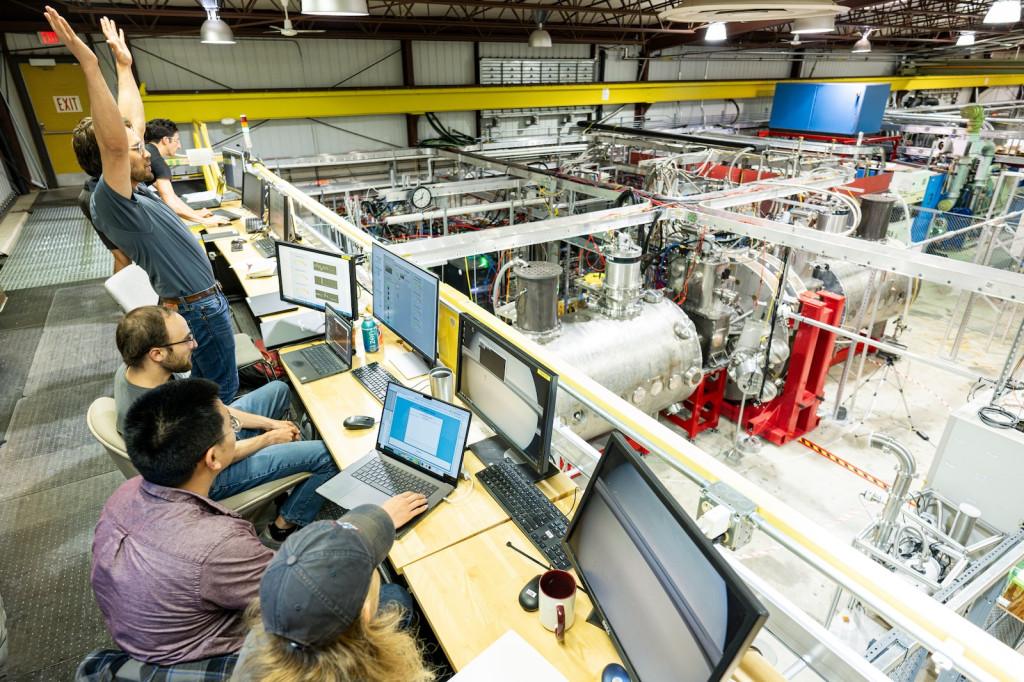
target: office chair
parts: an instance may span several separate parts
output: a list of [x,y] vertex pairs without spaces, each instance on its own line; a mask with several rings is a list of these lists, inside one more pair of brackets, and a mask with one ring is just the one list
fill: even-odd
[[[123,439],[116,429],[116,410],[113,398],[101,397],[93,401],[87,412],[87,423],[92,435],[99,441],[120,471],[127,479],[139,475],[128,456]],[[278,495],[289,490],[299,483],[311,476],[311,472],[303,472],[266,483],[233,496],[217,501],[222,505],[235,511],[251,522],[259,519],[266,508]]]
[[[140,306],[159,304],[160,298],[152,287],[147,274],[141,267],[133,263],[107,279],[103,286],[125,314]],[[250,337],[245,334],[239,333],[234,335],[235,345],[236,368],[240,369],[253,365],[267,362]],[[268,371],[264,373],[269,383],[274,374],[268,363]]]

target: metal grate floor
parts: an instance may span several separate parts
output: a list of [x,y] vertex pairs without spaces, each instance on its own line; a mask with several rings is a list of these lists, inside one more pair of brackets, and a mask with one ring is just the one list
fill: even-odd
[[113,259],[80,211],[77,205],[39,207],[32,213],[10,255],[0,272],[0,286],[7,291],[80,281],[109,276],[113,270]]

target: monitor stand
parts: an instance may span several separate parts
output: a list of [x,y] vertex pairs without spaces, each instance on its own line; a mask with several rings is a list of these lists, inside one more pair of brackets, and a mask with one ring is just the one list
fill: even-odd
[[418,353],[410,351],[397,356],[388,358],[393,366],[408,380],[423,376],[429,373],[429,367],[424,361]]
[[538,482],[558,473],[558,468],[553,466],[548,467],[549,474],[543,476],[539,475],[533,466],[525,462],[515,451],[510,448],[503,437],[496,435],[490,438],[471,444],[469,448],[485,466],[504,461],[517,465],[526,478],[534,483]]

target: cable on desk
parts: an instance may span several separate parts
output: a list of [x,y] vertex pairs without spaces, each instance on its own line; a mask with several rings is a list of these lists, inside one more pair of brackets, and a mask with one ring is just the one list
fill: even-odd
[[460,475],[461,475],[470,482],[470,488],[460,496],[454,499],[449,499],[450,495],[443,498],[444,501],[451,504],[455,504],[463,502],[467,496],[472,492],[475,482],[474,478],[471,475],[470,477],[464,468]]

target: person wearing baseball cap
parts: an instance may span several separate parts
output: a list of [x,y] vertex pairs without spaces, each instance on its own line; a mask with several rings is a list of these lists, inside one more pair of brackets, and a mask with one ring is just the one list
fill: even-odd
[[278,682],[306,680],[359,680],[365,682],[428,682],[436,677],[424,663],[416,639],[401,624],[406,615],[385,592],[383,608],[377,608],[382,600],[380,576],[376,568],[387,557],[395,538],[393,520],[382,507],[362,504],[335,521],[317,521],[290,536],[270,562],[260,582],[259,598],[246,609],[246,622],[252,628],[243,645],[231,680],[239,682]]

